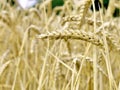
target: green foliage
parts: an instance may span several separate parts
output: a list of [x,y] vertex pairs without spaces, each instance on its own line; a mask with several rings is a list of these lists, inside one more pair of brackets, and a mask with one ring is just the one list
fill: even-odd
[[55,8],[57,6],[61,6],[65,3],[64,2],[63,0],[52,0],[52,8]]
[[119,17],[120,15],[120,9],[116,8],[114,13],[113,16],[115,17]]
[[103,0],[104,7],[107,9],[109,2],[109,0]]

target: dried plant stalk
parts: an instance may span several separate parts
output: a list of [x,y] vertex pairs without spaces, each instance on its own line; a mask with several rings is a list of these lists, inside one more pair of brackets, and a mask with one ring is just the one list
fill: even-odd
[[95,35],[91,33],[89,33],[89,34],[83,31],[77,30],[69,29],[67,30],[62,30],[64,31],[56,30],[58,31],[49,32],[45,34],[38,35],[37,38],[41,38],[42,39],[46,38],[55,39],[60,39],[58,38],[65,39],[79,39],[90,42],[95,45],[99,46],[103,46],[103,42],[102,41],[99,37],[100,36]]
[[114,6],[115,2],[116,1],[118,0],[110,0],[109,5],[107,10],[106,17],[112,17],[113,14],[115,9],[115,4]]
[[9,14],[5,11],[4,11],[0,13],[0,20],[1,20],[5,23],[9,25],[10,23],[10,19]]
[[[64,62],[68,62],[72,60],[77,60],[75,61],[81,62],[79,61],[83,58],[85,58],[85,60],[91,63],[93,63],[93,59],[90,57],[85,56],[87,57],[83,56],[85,55],[77,54],[79,55],[71,56],[62,57],[62,59]],[[107,77],[108,76],[104,70],[99,66],[101,65],[97,65],[97,69],[98,68],[100,72],[102,72],[103,75]]]
[[80,3],[80,7],[78,9],[79,15],[76,15],[68,16],[64,18],[63,17],[62,24],[63,26],[66,22],[73,21],[79,21],[79,25],[78,23],[79,29],[83,23],[83,21],[85,18],[86,13],[88,9],[91,4],[91,0],[81,0]]
[[55,72],[55,76],[56,88],[60,87],[59,88],[61,87],[61,83],[60,82],[62,79],[61,66],[59,62],[56,63]]
[[[85,18],[86,22],[91,25],[94,25],[94,20],[91,18]],[[102,26],[102,22],[98,20],[96,21],[96,25],[100,26],[101,24]]]
[[115,48],[119,51],[120,51],[120,47],[119,40],[118,41],[116,37],[115,39],[115,36],[109,33],[107,33],[107,37]]

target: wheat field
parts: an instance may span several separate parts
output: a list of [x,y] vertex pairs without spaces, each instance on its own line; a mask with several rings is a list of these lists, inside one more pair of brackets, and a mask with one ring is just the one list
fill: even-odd
[[[95,10],[94,0],[75,0],[63,0],[65,1],[63,6],[59,6],[52,9],[51,0],[47,0],[39,4],[32,8],[24,10],[16,8],[16,6],[10,6],[10,4],[5,2],[5,0],[1,0],[0,3],[0,90],[120,90],[120,29],[120,17],[112,17],[116,7],[120,9],[120,1],[116,0],[110,0],[109,4],[107,9],[102,8],[98,11]],[[89,10],[92,3],[93,5],[93,11]]]

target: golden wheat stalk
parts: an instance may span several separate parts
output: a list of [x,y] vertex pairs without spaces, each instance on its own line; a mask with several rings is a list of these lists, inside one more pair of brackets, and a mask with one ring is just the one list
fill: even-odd
[[[94,25],[94,20],[91,18],[85,18],[85,21],[90,25]],[[102,22],[98,20],[96,21],[96,25],[100,26],[101,24],[102,26]]]
[[[120,42],[119,38],[117,41],[117,37],[109,33],[107,33],[107,38],[114,47],[119,51],[120,51],[120,47],[119,40]],[[116,38],[115,39],[115,37],[116,37]]]
[[[115,22],[106,22],[98,28],[96,33],[101,33],[102,31],[103,33],[102,28],[106,28],[104,29],[108,30],[103,32],[107,34],[106,35],[108,42],[112,43],[110,44],[114,46],[114,48],[116,48],[119,52],[120,50],[120,42],[119,44],[120,40],[119,38],[116,34],[117,25],[116,27]],[[114,30],[114,31],[113,32],[113,30]]]
[[82,21],[85,19],[85,16],[88,9],[91,4],[91,0],[81,0],[81,2],[79,3],[81,3],[79,8],[78,9],[79,15],[65,16],[67,17],[63,18],[62,23],[63,26],[66,22],[73,21],[79,21],[79,26],[80,28],[83,23]]
[[1,20],[8,25],[10,25],[10,20],[9,13],[6,11],[2,11],[0,14],[0,20]]
[[[93,64],[93,59],[90,57],[86,57],[88,56],[84,57],[86,56],[79,54],[74,56],[70,56],[62,57],[61,61],[62,60],[65,62],[70,62],[72,59],[72,61],[75,60],[79,62],[81,62],[79,61],[83,58],[85,58],[85,60]],[[100,65],[97,65],[97,69],[98,68],[100,72],[102,72],[103,75],[107,77],[108,76],[104,70],[104,69],[101,68]]]
[[55,71],[55,75],[54,73],[55,77],[55,80],[56,88],[59,87],[60,89],[60,83],[61,85],[60,80],[61,82],[62,78],[61,65],[58,61],[56,64]]
[[69,30],[64,30],[62,31],[58,30],[51,32],[49,32],[45,34],[38,35],[37,38],[46,39],[44,38],[56,39],[60,39],[58,38],[63,39],[80,39],[85,41],[90,42],[95,45],[99,46],[103,46],[103,43],[99,36],[95,35],[91,33],[87,33],[83,31],[78,30],[68,29]]

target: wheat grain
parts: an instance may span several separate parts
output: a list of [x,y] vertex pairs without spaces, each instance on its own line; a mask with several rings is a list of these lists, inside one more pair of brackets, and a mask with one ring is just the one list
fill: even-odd
[[45,34],[38,35],[37,38],[41,38],[42,39],[46,38],[55,39],[60,39],[58,38],[63,39],[79,39],[90,42],[95,45],[99,46],[103,46],[103,43],[99,36],[94,35],[91,33],[89,33],[89,34],[83,31],[78,30],[68,29],[68,30],[59,31],[61,30],[50,32],[49,32]]

